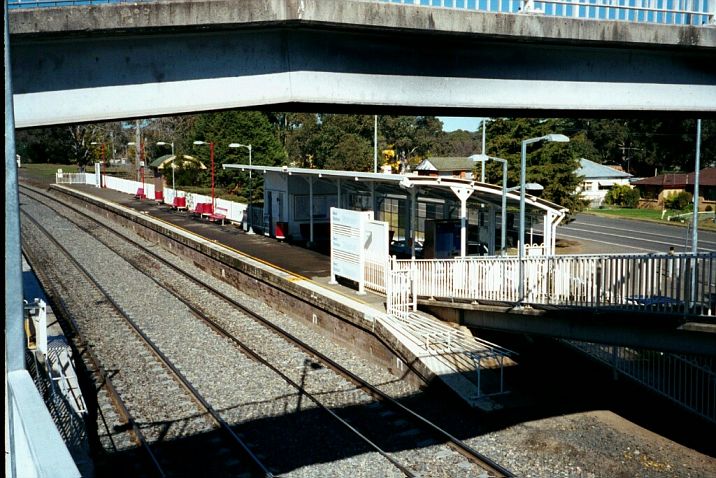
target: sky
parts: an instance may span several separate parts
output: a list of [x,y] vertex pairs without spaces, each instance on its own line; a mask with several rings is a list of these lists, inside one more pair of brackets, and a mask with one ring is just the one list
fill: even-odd
[[450,132],[461,129],[467,131],[473,132],[478,130],[481,126],[482,117],[438,117],[443,123],[443,130],[446,132]]

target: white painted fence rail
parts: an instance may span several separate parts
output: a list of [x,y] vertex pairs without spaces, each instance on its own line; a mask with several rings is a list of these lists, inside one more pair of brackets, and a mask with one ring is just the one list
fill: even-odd
[[[593,255],[568,255],[533,257],[524,258],[525,296],[521,302],[525,304],[605,308],[694,315],[716,315],[716,253],[695,254]],[[515,257],[472,257],[463,259],[423,260],[401,260],[393,263],[397,271],[414,271],[414,288],[416,296],[425,297],[512,303],[519,303],[519,260]]]
[[408,6],[467,10],[500,13],[525,14],[565,17],[594,20],[681,25],[714,25],[715,0],[375,0],[361,0],[368,2],[393,3]]

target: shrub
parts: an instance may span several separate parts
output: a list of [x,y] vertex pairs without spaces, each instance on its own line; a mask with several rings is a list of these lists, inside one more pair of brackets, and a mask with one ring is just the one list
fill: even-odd
[[676,194],[672,194],[668,196],[664,199],[664,204],[667,209],[682,210],[686,209],[692,202],[692,195],[685,191],[683,191]]
[[636,208],[639,202],[640,197],[640,193],[638,189],[634,189],[626,185],[614,185],[607,193],[605,197],[605,203],[619,207]]

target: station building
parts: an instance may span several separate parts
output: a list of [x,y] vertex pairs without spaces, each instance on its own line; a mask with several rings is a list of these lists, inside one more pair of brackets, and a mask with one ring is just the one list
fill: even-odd
[[[253,211],[252,226],[268,235],[297,242],[303,241],[317,247],[327,246],[330,237],[330,207],[373,212],[374,219],[389,223],[391,254],[401,257],[430,258],[449,258],[470,255],[496,255],[502,252],[501,228],[504,223],[506,229],[504,249],[517,247],[519,192],[460,176],[427,175],[422,170],[412,174],[377,173],[236,164],[224,164],[223,168],[262,174],[264,183],[264,200],[262,212]],[[566,217],[567,209],[529,194],[526,198],[526,238],[528,254],[554,254],[556,226]],[[507,211],[502,211],[503,194]]]

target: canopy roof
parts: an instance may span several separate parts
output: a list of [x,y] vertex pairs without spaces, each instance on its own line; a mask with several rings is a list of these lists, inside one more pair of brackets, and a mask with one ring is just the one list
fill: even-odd
[[188,155],[181,156],[181,160],[175,155],[163,155],[151,162],[149,166],[160,170],[166,168],[164,167],[171,164],[177,159],[176,163],[182,163],[180,164],[185,167],[190,165],[196,166],[200,169],[207,169],[205,165],[200,161],[196,158]]
[[[320,178],[330,180],[343,180],[357,182],[369,182],[381,187],[381,192],[389,193],[391,191],[404,193],[412,188],[419,189],[422,195],[455,199],[453,188],[465,188],[474,190],[469,200],[475,200],[497,205],[501,203],[503,191],[501,186],[456,177],[434,176],[421,176],[414,174],[393,174],[347,171],[312,169],[302,168],[236,164],[223,164],[223,169],[238,169],[242,171],[252,170],[265,173],[271,171],[291,175]],[[527,207],[551,212],[557,216],[564,216],[569,210],[561,206],[528,194],[526,194],[525,203]],[[504,194],[509,205],[519,205],[520,197],[519,191],[509,191]]]

